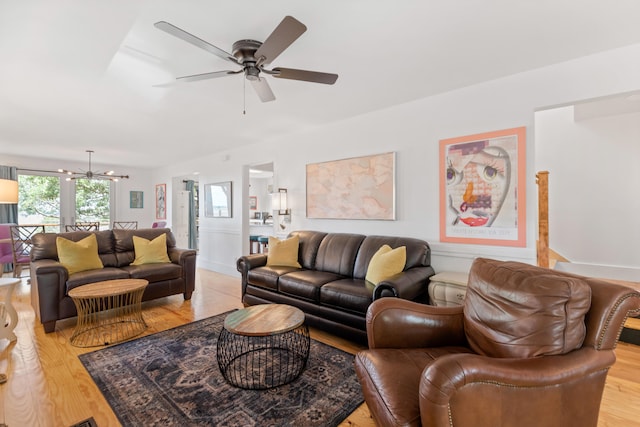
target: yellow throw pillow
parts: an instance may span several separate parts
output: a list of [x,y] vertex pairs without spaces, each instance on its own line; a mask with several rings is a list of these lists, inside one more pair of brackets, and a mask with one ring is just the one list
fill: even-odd
[[297,235],[287,239],[281,240],[276,237],[270,236],[269,239],[268,245],[267,266],[285,266],[301,268],[301,266],[298,262],[299,237]]
[[168,258],[166,243],[166,234],[163,233],[154,239],[150,241],[144,238],[137,236],[133,236],[133,242],[134,246],[135,258],[131,265],[138,265],[160,263],[169,263],[172,261]]
[[403,246],[393,249],[388,245],[383,245],[373,256],[370,261],[367,271],[365,279],[375,285],[403,271],[406,263],[406,247]]
[[92,234],[87,237],[77,242],[72,241],[61,237],[56,237],[56,244],[58,255],[59,262],[68,270],[69,275],[79,272],[89,270],[103,268],[103,264],[98,254],[98,247],[96,235]]

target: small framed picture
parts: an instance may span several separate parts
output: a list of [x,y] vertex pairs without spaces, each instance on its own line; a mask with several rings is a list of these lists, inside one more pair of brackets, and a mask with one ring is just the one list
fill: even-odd
[[249,196],[249,206],[250,210],[257,210],[257,196]]
[[130,208],[135,208],[140,209],[144,207],[143,204],[143,191],[130,191]]

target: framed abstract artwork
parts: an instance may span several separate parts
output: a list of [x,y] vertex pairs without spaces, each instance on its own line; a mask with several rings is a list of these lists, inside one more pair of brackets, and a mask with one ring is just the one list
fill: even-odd
[[166,184],[157,184],[155,187],[155,197],[156,219],[166,219]]
[[526,185],[525,181],[526,163],[525,145],[526,127],[521,127],[441,140],[439,162],[440,188],[440,241],[445,242],[522,247],[526,246]]
[[143,191],[130,191],[130,208],[139,208],[137,209],[143,208]]
[[257,210],[257,196],[249,196],[249,209],[252,210]]
[[395,200],[395,152],[386,153],[306,165],[306,212],[308,218],[341,219],[395,220],[396,205]]

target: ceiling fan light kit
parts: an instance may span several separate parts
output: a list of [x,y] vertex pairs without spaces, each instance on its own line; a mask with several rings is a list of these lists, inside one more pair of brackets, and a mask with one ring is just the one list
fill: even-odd
[[265,68],[306,31],[306,26],[291,16],[286,16],[264,42],[248,39],[236,41],[232,47],[232,53],[227,52],[165,21],[155,22],[155,27],[219,57],[242,68],[236,71],[228,70],[178,77],[176,81],[189,82],[243,73],[246,79],[250,81],[261,101],[266,102],[276,100],[265,78],[261,77],[261,73],[278,78],[326,84],[333,85],[338,78],[337,74],[286,68],[281,67],[270,69]]

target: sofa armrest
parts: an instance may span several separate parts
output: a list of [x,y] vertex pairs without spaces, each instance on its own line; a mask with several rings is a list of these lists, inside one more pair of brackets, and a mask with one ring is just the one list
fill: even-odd
[[466,346],[466,339],[463,328],[463,321],[462,306],[446,307],[437,307],[397,298],[383,298],[373,302],[368,309],[366,319],[367,336],[369,348],[418,348],[448,346]]
[[[615,363],[615,355],[613,351],[599,351],[590,347],[584,347],[578,350],[562,355],[528,358],[493,358],[475,354],[453,354],[438,358],[423,371],[419,390],[421,418],[423,425],[450,425],[450,416],[458,411],[473,411],[472,407],[492,407],[495,403],[495,396],[500,394],[503,407],[516,417],[536,414],[526,414],[527,403],[532,399],[538,402],[548,402],[542,407],[555,408],[554,403],[560,402],[567,403],[561,396],[571,396],[580,405],[596,408],[596,418],[600,400],[600,396],[586,385],[593,384],[593,377],[600,375],[603,383],[608,369]],[[544,424],[542,415],[538,414],[540,424]],[[517,409],[522,403],[522,410]]]
[[196,258],[197,252],[192,249],[182,249],[173,247],[168,250],[168,255],[172,263],[179,264],[182,268],[185,285],[184,294],[184,299],[189,300],[195,288]]
[[59,302],[65,297],[65,285],[68,278],[68,270],[58,261],[51,259],[41,259],[30,263],[31,291],[31,303],[37,317],[42,323],[55,322],[59,317]]
[[241,273],[241,294],[244,298],[246,292],[248,277],[248,272],[252,269],[266,265],[267,261],[267,254],[254,254],[242,256],[237,259],[236,265],[237,271]]
[[373,300],[385,297],[396,297],[410,300],[414,300],[422,294],[427,293],[428,289],[429,277],[433,276],[435,273],[432,267],[417,267],[411,268],[380,282],[374,290]]
[[246,273],[250,270],[258,267],[265,266],[267,262],[267,254],[254,254],[242,256],[238,259],[236,265],[237,271],[244,275]]

